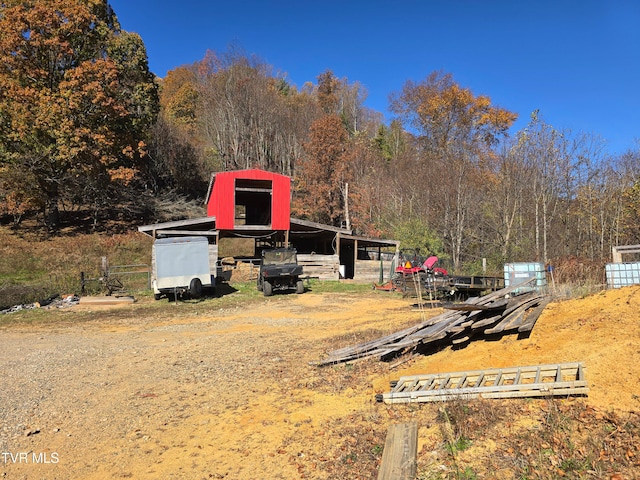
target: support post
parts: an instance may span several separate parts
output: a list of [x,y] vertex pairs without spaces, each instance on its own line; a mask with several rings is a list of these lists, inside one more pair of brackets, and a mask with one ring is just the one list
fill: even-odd
[[357,273],[357,268],[358,248],[358,241],[356,238],[354,241],[353,263],[353,277],[355,280]]

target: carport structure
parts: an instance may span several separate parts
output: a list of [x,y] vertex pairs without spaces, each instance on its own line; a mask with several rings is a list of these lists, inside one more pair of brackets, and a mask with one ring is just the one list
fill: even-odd
[[297,249],[300,263],[305,267],[305,275],[326,279],[353,279],[359,281],[379,281],[381,267],[387,279],[388,273],[397,262],[399,242],[394,240],[374,239],[353,235],[353,231],[290,217],[289,229],[284,231],[276,230],[265,226],[237,229],[217,229],[215,216],[196,218],[139,226],[137,230],[156,239],[180,236],[205,236],[209,238],[209,244],[217,246],[222,238],[248,238],[254,240],[254,258],[258,260],[261,249],[278,247],[289,245]]

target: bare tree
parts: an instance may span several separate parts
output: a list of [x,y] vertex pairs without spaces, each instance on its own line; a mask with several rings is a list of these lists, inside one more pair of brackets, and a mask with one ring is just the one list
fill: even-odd
[[563,180],[571,175],[571,161],[573,152],[566,134],[553,128],[542,120],[537,111],[532,113],[529,125],[518,134],[518,147],[521,151],[525,168],[532,173],[531,177],[530,192],[534,214],[533,226],[535,234],[535,260],[546,262],[549,257],[549,241],[551,225],[558,211],[561,197],[567,194]]

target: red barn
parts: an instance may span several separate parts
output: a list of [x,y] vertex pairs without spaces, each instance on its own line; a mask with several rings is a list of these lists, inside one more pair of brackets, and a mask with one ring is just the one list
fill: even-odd
[[216,218],[216,229],[221,230],[240,230],[255,226],[264,227],[280,231],[289,231],[290,225],[291,180],[288,176],[257,169],[219,172],[213,176],[207,201],[207,216]]

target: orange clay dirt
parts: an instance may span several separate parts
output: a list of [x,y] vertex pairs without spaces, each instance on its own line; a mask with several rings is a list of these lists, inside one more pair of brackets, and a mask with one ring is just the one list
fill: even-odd
[[[516,335],[506,335],[496,341],[477,340],[457,351],[449,348],[411,360],[393,369],[376,359],[322,368],[310,366],[328,351],[382,336],[421,321],[421,313],[411,306],[416,301],[388,292],[275,295],[221,308],[217,298],[197,304],[166,304],[166,308],[145,308],[139,304],[107,309],[82,305],[53,313],[44,323],[0,322],[2,391],[0,398],[2,454],[0,476],[8,479],[201,478],[258,479],[336,478],[330,465],[353,460],[344,454],[349,444],[364,438],[372,438],[375,469],[388,425],[411,414],[410,406],[376,404],[375,395],[389,390],[389,381],[403,375],[580,361],[585,363],[590,392],[584,402],[599,410],[628,412],[638,410],[640,350],[640,286],[601,292],[585,298],[549,303],[528,338],[518,340]],[[428,425],[420,425],[418,451],[425,456],[439,433]],[[429,316],[443,312],[437,309],[425,313]],[[411,408],[436,408],[425,404]]]

